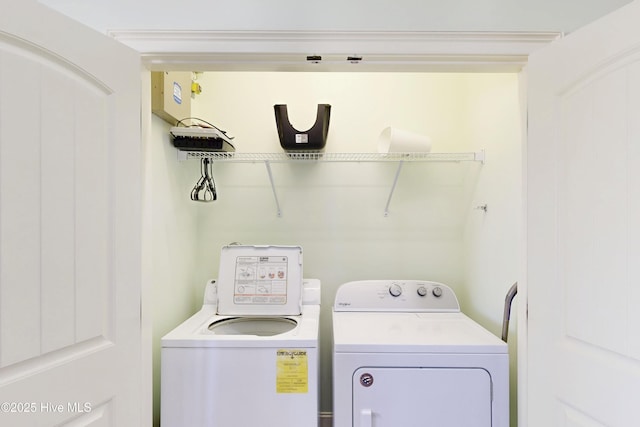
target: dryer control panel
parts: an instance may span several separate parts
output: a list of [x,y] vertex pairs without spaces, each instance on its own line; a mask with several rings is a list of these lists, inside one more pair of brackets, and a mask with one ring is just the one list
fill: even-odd
[[334,311],[393,312],[459,312],[460,308],[456,295],[450,287],[438,282],[415,280],[365,280],[345,283],[337,290],[334,306]]

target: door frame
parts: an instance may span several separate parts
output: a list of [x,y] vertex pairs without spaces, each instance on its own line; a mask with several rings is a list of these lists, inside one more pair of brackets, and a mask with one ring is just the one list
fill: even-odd
[[[142,135],[143,151],[150,147],[151,96],[145,92],[150,85],[150,72],[155,71],[311,71],[365,72],[376,71],[411,72],[462,72],[521,73],[520,93],[523,123],[526,123],[526,66],[529,54],[564,36],[557,32],[367,32],[295,31],[171,31],[149,30],[111,30],[108,35],[141,53],[142,61]],[[518,425],[527,426],[527,310],[525,273],[526,269],[525,240],[521,247],[521,276],[519,282],[520,301],[517,313],[518,333]],[[143,333],[143,337],[151,337],[152,320],[148,314],[143,320],[143,328],[147,328],[148,334]],[[526,161],[523,157],[523,194],[526,194]],[[143,303],[143,313],[149,313],[148,307],[151,299],[147,297]],[[142,267],[146,278],[150,277],[151,266],[147,265]],[[148,253],[148,239],[143,237],[143,252]],[[307,59],[308,55],[320,55],[321,61]],[[523,126],[522,144],[526,144],[526,126]],[[150,236],[150,230],[143,230],[144,236]],[[149,296],[150,290],[142,294]],[[523,206],[523,219],[526,211]]]
[[[151,71],[384,71],[457,72],[518,72],[526,65],[529,54],[552,41],[564,36],[558,32],[438,32],[408,31],[354,32],[346,31],[171,31],[149,30],[112,30],[107,34],[141,53],[143,65]],[[320,61],[307,60],[307,55],[322,56]]]

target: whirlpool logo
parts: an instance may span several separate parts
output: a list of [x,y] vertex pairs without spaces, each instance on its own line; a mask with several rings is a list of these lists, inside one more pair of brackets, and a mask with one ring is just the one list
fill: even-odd
[[351,303],[349,302],[338,302],[337,305],[341,307],[346,307],[351,306]]

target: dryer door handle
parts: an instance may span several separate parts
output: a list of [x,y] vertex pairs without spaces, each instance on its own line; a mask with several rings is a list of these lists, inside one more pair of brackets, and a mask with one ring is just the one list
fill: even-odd
[[370,409],[362,409],[360,413],[360,426],[363,427],[371,427],[373,426],[372,422],[373,416],[372,410]]

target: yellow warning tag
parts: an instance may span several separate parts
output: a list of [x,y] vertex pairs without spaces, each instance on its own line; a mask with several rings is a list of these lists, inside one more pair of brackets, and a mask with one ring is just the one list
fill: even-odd
[[277,349],[276,370],[276,393],[308,393],[308,370],[307,351],[298,349]]

